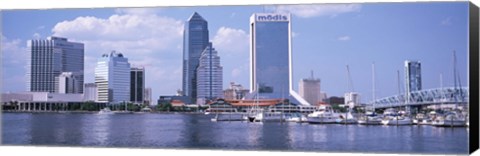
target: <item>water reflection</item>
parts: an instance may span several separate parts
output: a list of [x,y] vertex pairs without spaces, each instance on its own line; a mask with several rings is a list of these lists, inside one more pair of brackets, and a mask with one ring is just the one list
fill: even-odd
[[119,114],[107,115],[85,114],[66,114],[50,113],[34,114],[22,113],[18,114],[8,113],[2,117],[2,143],[7,144],[36,145],[94,146],[109,147],[181,148],[235,149],[240,150],[290,150],[315,151],[370,152],[405,153],[466,154],[468,150],[468,128],[443,128],[428,126],[370,126],[348,125],[318,125],[291,123],[279,123],[271,122],[259,123],[237,122],[211,122],[209,116],[186,114]]

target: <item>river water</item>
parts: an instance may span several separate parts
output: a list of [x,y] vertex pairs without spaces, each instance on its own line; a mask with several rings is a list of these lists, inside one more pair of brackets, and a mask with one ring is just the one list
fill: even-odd
[[373,153],[460,154],[467,154],[469,128],[446,128],[427,126],[373,126],[351,125],[315,125],[304,123],[271,122],[259,123],[252,123],[236,121],[228,122],[211,122],[210,117],[202,114],[156,114],[152,113],[140,114],[114,114],[108,115],[68,113],[2,113],[2,144],[11,145],[71,146],[106,147],[160,148],[167,149],[220,149],[282,151],[350,152]]

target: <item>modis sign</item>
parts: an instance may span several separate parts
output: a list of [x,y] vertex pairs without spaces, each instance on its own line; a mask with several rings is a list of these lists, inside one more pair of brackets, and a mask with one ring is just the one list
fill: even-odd
[[256,21],[265,22],[270,22],[285,21],[289,21],[289,15],[287,14],[256,14]]

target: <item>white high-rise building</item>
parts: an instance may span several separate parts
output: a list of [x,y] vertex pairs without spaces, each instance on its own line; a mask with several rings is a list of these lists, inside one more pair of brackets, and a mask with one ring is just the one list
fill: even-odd
[[317,105],[320,100],[319,96],[320,94],[320,79],[315,79],[313,76],[313,72],[311,78],[303,79],[301,79],[299,83],[299,92],[300,96],[306,100],[310,105]]
[[95,83],[87,83],[85,84],[84,95],[84,101],[97,101],[97,87]]
[[217,51],[212,47],[212,43],[208,43],[210,44],[205,48],[200,57],[199,61],[199,65],[197,69],[197,98],[197,104],[205,104],[205,101],[214,99],[219,98],[223,98],[223,68],[220,64],[220,58]]
[[360,105],[360,95],[356,92],[347,92],[346,94],[345,92],[344,101],[345,105],[350,106],[348,107],[352,108],[356,106]]
[[27,91],[34,92],[60,92],[58,86],[59,86],[58,78],[62,72],[70,72],[72,77],[76,80],[79,85],[72,93],[83,93],[84,73],[84,44],[82,43],[69,42],[67,38],[55,37],[49,37],[45,40],[29,40],[27,43],[28,51],[29,53],[27,57],[28,62],[27,64],[28,68],[27,73]]
[[152,89],[150,88],[145,88],[144,93],[144,103],[148,105],[151,105],[152,103]]
[[124,54],[113,51],[109,54],[103,54],[101,58],[98,60],[97,65],[95,69],[95,83],[97,86],[97,102],[108,102],[117,103],[126,102],[130,101],[130,65],[127,58],[122,55]]
[[66,94],[71,93],[78,93],[81,85],[84,85],[79,83],[79,82],[73,74],[72,72],[64,72],[60,74],[56,79],[57,92],[60,93]]

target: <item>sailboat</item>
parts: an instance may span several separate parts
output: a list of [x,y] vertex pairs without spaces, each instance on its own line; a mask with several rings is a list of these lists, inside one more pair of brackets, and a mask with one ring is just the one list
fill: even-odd
[[[352,115],[352,111],[354,107],[354,101],[350,101],[350,100],[344,104],[349,107],[347,107],[348,111],[344,114],[339,113],[338,116],[337,123],[344,124],[355,124],[357,123],[357,119]],[[349,91],[351,91],[347,94],[351,94],[354,93],[353,84],[350,74],[349,66],[348,65],[346,66],[347,70],[348,83]],[[352,104],[352,105],[349,104],[353,103]],[[353,100],[352,98],[351,100]]]
[[258,83],[257,86],[255,98],[255,105],[249,110],[247,118],[249,122],[258,122],[263,121],[263,109],[259,108],[258,103],[258,98],[259,94],[258,89]]
[[[467,126],[467,122],[468,123],[465,115],[463,115],[460,111],[456,111],[454,110],[452,111],[447,113],[443,116],[437,117],[432,123],[433,126],[439,126],[456,127],[460,127]],[[456,58],[455,51],[453,51],[453,63],[454,69],[453,67],[454,83],[454,90],[457,91],[457,80],[459,84],[459,86],[461,86],[460,81],[460,79],[456,77],[459,76],[456,70]],[[460,88],[460,92],[461,96],[463,94]],[[463,97],[461,100],[463,101]],[[457,101],[455,98],[455,102]],[[457,105],[456,103],[455,106]]]
[[366,116],[361,117],[358,121],[359,124],[364,125],[381,125],[381,117],[377,116],[375,112],[376,97],[375,94],[375,66],[373,62],[372,64],[372,87],[373,95],[372,93],[373,98],[373,102],[372,107],[373,107],[373,111],[367,111],[365,115]]

